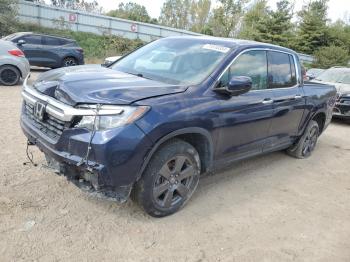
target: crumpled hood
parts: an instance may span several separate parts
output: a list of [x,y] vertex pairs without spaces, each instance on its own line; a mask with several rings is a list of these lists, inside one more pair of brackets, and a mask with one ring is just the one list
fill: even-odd
[[80,66],[57,69],[48,71],[40,75],[37,80],[33,83],[33,87],[40,92],[55,98],[64,103],[74,106],[78,104],[130,104],[136,101],[151,97],[184,92],[188,87],[172,85],[147,79],[96,65],[88,65],[86,66]]

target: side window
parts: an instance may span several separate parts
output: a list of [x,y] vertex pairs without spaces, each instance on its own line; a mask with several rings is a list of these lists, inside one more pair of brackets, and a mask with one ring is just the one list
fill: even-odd
[[266,51],[249,51],[244,53],[237,58],[226,72],[225,72],[220,80],[220,85],[223,86],[227,85],[233,76],[246,76],[251,77],[253,84],[252,90],[259,90],[267,88],[267,60]]
[[60,40],[56,38],[50,37],[44,37],[44,43],[45,45],[56,46],[61,45]]
[[294,86],[297,84],[296,73],[295,65],[293,57],[290,55],[285,53],[269,51],[268,56],[269,88],[285,88]]
[[63,39],[59,39],[60,45],[64,45],[71,44],[71,42],[67,40]]
[[23,36],[23,40],[27,41],[26,42],[26,44],[39,45],[43,44],[42,43],[42,37],[38,35],[29,35],[24,37]]

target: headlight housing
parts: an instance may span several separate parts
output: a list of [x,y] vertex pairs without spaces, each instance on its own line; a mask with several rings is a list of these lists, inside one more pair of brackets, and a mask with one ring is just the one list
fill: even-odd
[[82,116],[81,120],[74,126],[77,128],[85,128],[89,130],[94,130],[98,131],[111,129],[132,123],[143,116],[151,107],[145,106],[119,106],[117,107],[113,107],[113,110],[120,110],[120,114],[104,114],[102,110],[100,114],[97,109],[95,115],[90,115]]

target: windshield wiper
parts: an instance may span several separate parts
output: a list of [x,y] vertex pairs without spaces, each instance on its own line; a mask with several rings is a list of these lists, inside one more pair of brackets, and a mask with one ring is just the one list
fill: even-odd
[[146,77],[141,73],[137,73],[125,72],[125,73],[133,75],[139,77],[151,80],[154,80],[148,77]]

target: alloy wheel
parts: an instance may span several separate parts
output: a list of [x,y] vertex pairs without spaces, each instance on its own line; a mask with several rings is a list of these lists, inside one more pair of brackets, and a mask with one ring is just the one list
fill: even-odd
[[11,85],[15,84],[18,80],[18,76],[15,71],[14,71],[10,69],[5,69],[1,71],[1,73],[0,77],[3,82],[7,85]]
[[187,157],[183,155],[178,155],[165,163],[158,173],[155,182],[153,189],[153,196],[156,202],[160,207],[165,208],[169,208],[176,205],[191,196],[195,189],[197,184],[197,181],[195,177],[198,173],[193,162]]
[[318,131],[317,127],[313,127],[309,132],[305,139],[302,151],[302,153],[305,157],[306,156],[310,155],[311,153],[315,148],[317,142],[318,136]]
[[73,58],[66,58],[64,61],[64,66],[67,67],[72,66],[76,66],[77,64],[76,60]]

